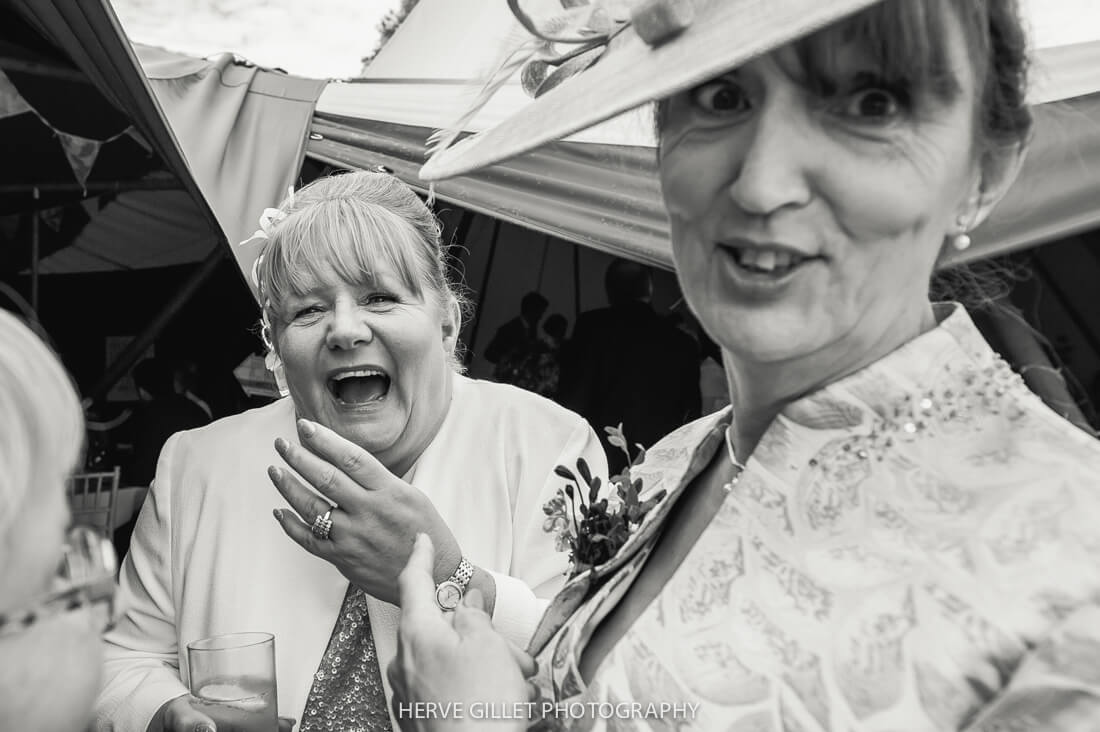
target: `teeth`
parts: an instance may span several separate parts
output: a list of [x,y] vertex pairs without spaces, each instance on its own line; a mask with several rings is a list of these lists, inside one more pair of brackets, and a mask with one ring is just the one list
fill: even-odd
[[332,380],[337,381],[350,378],[373,377],[371,376],[385,377],[386,375],[383,371],[375,369],[361,369],[359,370],[343,372],[334,376]]
[[805,258],[788,251],[763,248],[745,248],[734,250],[735,256],[739,265],[750,270],[769,273],[784,272],[802,263]]

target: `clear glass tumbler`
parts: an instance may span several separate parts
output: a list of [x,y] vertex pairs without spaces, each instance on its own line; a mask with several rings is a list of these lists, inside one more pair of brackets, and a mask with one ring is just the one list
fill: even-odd
[[277,732],[278,726],[274,642],[273,634],[259,632],[240,632],[193,641],[187,645],[189,669],[190,690],[198,708],[216,723],[218,732]]

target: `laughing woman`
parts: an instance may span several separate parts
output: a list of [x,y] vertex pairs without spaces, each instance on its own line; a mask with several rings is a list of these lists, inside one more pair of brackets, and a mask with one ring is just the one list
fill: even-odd
[[[945,252],[964,248],[1014,180],[1032,124],[1025,100],[1026,47],[1014,0],[646,0],[623,26],[609,28],[610,43],[596,64],[554,87],[502,126],[468,138],[424,166],[426,179],[463,174],[648,101],[658,101],[659,177],[670,222],[673,260],[686,300],[710,337],[722,347],[732,408],[687,425],[656,444],[635,473],[649,491],[669,491],[617,556],[571,579],[550,607],[532,642],[548,725],[581,729],[823,730],[1090,730],[1100,716],[1100,443],[1047,408],[988,346],[960,304],[929,302],[929,277]],[[406,609],[419,622],[402,624],[402,652],[391,671],[403,699],[524,699],[521,675],[476,610],[463,608],[448,627],[423,599],[431,593],[428,542],[423,541],[403,581]],[[578,40],[594,48],[615,4],[594,2],[604,14],[579,19]],[[468,665],[496,670],[491,688],[459,670]],[[569,31],[559,22],[546,25],[558,40]]]
[[302,719],[301,730],[389,730],[391,722],[380,668],[396,654],[396,579],[419,532],[430,534],[439,549],[435,570],[440,607],[452,605],[469,588],[485,599],[498,625],[517,646],[527,642],[549,598],[561,587],[567,558],[543,529],[543,506],[561,486],[552,469],[584,457],[598,473],[607,467],[593,430],[577,415],[523,389],[464,378],[454,357],[460,326],[460,303],[449,281],[437,221],[413,192],[391,175],[354,173],[319,180],[292,195],[275,214],[265,214],[262,259],[256,271],[274,367],[290,392],[288,399],[172,437],[162,452],[152,493],[142,511],[120,579],[125,615],[107,639],[106,685],[98,704],[100,724],[119,730],[192,730],[208,721],[191,706],[187,692],[186,644],[199,638],[238,631],[268,631],[275,635],[279,714]]

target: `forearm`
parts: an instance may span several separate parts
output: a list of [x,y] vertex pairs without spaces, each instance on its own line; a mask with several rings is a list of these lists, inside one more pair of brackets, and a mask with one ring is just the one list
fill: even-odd
[[97,718],[101,723],[108,722],[116,729],[141,730],[160,730],[163,707],[172,700],[187,693],[187,689],[182,682],[175,668],[152,660],[140,660],[135,658],[124,661],[117,659],[109,660],[104,669],[106,681],[97,703]]
[[146,728],[146,732],[166,732],[165,723],[165,712],[168,707],[178,696],[167,700],[159,707]]

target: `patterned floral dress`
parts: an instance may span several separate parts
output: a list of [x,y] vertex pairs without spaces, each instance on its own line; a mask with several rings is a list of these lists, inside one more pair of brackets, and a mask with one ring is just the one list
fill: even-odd
[[688,425],[655,445],[636,472],[648,490],[671,492],[611,562],[572,578],[552,604],[531,644],[539,662],[543,717],[534,727],[586,730],[900,731],[941,730],[1100,730],[1100,443],[1051,412],[990,349],[960,306],[939,306],[940,325],[874,364],[788,406],[766,432],[737,482],[670,580],[603,659],[587,686],[580,677],[577,660],[593,632],[637,576],[673,503],[722,447],[729,410]]

